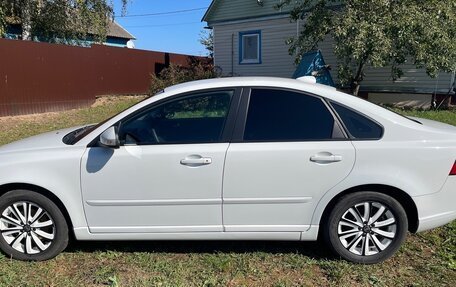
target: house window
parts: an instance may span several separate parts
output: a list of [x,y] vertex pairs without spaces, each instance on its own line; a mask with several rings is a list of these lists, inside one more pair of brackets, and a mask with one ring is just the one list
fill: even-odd
[[247,32],[240,32],[239,35],[239,64],[261,64],[261,31],[249,31]]

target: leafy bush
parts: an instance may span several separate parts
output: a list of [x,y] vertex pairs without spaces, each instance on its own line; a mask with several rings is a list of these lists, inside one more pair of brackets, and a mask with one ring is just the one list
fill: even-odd
[[167,87],[181,83],[197,80],[205,79],[216,78],[220,76],[220,72],[215,68],[210,60],[193,57],[190,58],[187,66],[172,64],[168,67],[164,69],[157,75],[153,74],[151,86],[149,92],[150,95],[154,95],[162,90]]

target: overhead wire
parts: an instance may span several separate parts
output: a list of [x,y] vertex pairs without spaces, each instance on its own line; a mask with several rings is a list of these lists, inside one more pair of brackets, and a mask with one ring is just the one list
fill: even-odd
[[145,28],[160,27],[177,26],[185,25],[196,24],[200,24],[201,22],[199,21],[197,22],[190,22],[178,23],[166,24],[148,25],[143,25],[129,26],[125,26],[125,28]]
[[141,14],[121,15],[117,15],[114,17],[119,18],[124,18],[141,17],[158,16],[163,15],[167,15],[183,13],[196,11],[205,10],[209,7],[200,7],[202,8],[198,8],[179,10],[169,11],[163,12],[149,13]]

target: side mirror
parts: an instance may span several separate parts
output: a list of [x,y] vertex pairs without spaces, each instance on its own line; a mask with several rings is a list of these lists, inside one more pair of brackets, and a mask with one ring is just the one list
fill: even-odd
[[112,148],[119,148],[120,144],[116,127],[112,126],[106,130],[100,135],[100,139],[99,142],[101,146]]

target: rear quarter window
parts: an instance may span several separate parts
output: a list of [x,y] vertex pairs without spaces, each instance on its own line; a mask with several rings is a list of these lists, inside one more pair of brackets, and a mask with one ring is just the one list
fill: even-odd
[[377,123],[363,115],[353,110],[331,101],[331,105],[339,116],[351,138],[355,139],[368,140],[373,140],[380,139],[383,135],[383,127]]

